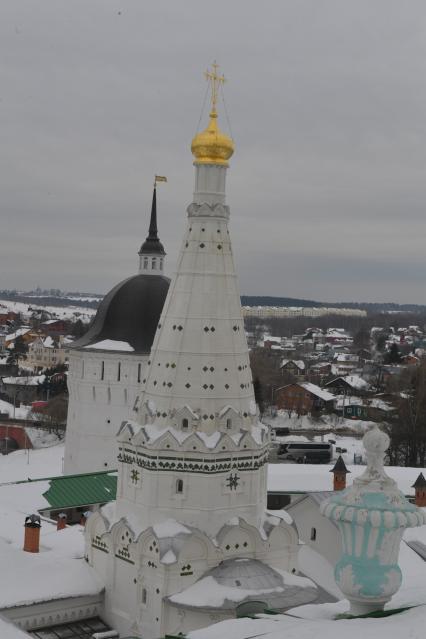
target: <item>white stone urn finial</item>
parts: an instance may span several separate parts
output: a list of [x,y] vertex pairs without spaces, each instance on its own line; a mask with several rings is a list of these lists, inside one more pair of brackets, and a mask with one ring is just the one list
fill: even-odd
[[355,486],[364,486],[370,483],[370,489],[378,489],[382,490],[386,488],[397,490],[396,482],[387,475],[384,469],[384,460],[386,451],[390,443],[390,437],[376,425],[363,436],[363,443],[365,450],[367,462],[367,466],[365,472],[353,482]]
[[389,437],[376,426],[365,434],[363,439],[367,460],[367,467],[363,474],[355,480],[350,488],[335,494],[321,505],[321,513],[338,524],[342,539],[343,553],[335,568],[335,578],[337,584],[350,602],[350,612],[354,615],[360,615],[382,609],[400,587],[402,576],[398,563],[399,545],[405,528],[419,526],[426,523],[426,514],[408,501],[398,488],[396,482],[387,475],[384,469],[384,457],[390,442]]

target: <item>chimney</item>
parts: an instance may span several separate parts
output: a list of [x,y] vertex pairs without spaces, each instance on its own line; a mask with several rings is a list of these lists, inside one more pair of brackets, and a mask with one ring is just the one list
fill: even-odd
[[38,553],[40,544],[40,535],[41,521],[38,515],[33,514],[26,516],[25,520],[24,529],[25,527],[24,545],[23,550],[27,552]]
[[329,471],[333,473],[333,490],[336,491],[344,490],[346,487],[346,475],[351,471],[348,471],[341,455],[340,455],[337,460],[334,467]]
[[59,513],[57,521],[57,530],[61,530],[65,528],[67,524],[67,516],[66,514],[62,512],[63,513]]
[[415,489],[415,502],[416,506],[421,507],[426,507],[426,479],[421,471],[412,487],[416,488]]

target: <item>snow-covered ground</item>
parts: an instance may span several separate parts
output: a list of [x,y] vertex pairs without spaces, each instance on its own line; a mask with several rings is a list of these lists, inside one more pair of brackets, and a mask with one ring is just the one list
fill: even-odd
[[29,438],[34,449],[45,448],[55,446],[63,442],[63,438],[58,437],[56,433],[47,431],[43,429],[30,427],[26,427],[26,432]]
[[[268,470],[268,490],[281,492],[305,492],[328,491],[333,489],[333,475],[330,473],[331,465],[323,464],[270,464]],[[386,468],[386,473],[397,482],[400,489],[405,495],[414,495],[414,490],[412,486],[420,472],[426,473],[426,469],[416,468],[410,468],[390,466]],[[365,470],[365,466],[357,465],[348,465],[347,485],[349,486],[355,478],[362,474]]]
[[70,300],[80,301],[91,302],[95,301],[100,302],[103,298],[103,296],[97,296],[95,295],[91,296],[85,295],[87,296],[79,296],[67,295],[66,298]]
[[9,300],[0,299],[0,307],[3,313],[6,309],[9,311],[13,311],[17,313],[21,313],[25,316],[31,315],[31,311],[28,310],[29,307],[43,308],[48,312],[55,315],[59,319],[69,319],[73,320],[80,319],[84,322],[90,321],[96,312],[96,309],[86,307],[72,306],[49,306],[42,304],[35,296],[34,302],[30,303],[17,302]]
[[4,456],[0,454],[0,483],[14,482],[29,479],[35,479],[63,475],[64,444],[36,450],[19,450]]
[[374,426],[376,422],[372,422],[361,420],[353,420],[340,417],[335,414],[323,415],[318,419],[313,419],[310,415],[298,416],[293,413],[290,417],[287,411],[280,410],[275,417],[265,417],[264,421],[269,424],[272,428],[288,428],[292,431],[305,430],[311,430],[326,431],[331,429],[335,431],[340,430],[351,430],[355,433],[362,435],[368,430]]

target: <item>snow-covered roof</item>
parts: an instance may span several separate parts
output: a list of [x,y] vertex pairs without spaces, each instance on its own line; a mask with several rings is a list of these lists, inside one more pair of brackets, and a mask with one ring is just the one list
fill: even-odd
[[334,364],[334,362],[331,366],[331,374],[336,375],[342,375],[348,374],[357,369],[358,365],[357,363],[344,363]]
[[335,357],[335,361],[340,362],[358,362],[359,360],[359,356],[351,353],[340,353]]
[[227,559],[205,574],[202,578],[179,593],[169,596],[168,600],[175,605],[194,608],[232,610],[243,602],[263,600],[267,603],[268,607],[283,609],[313,601],[317,596],[317,589],[311,580],[272,568],[259,560],[247,558]]
[[180,534],[191,534],[191,530],[177,521],[173,519],[169,519],[154,525],[153,529],[158,539],[175,537]]
[[110,339],[106,339],[101,341],[84,346],[85,349],[104,350],[130,352],[134,352],[134,348],[128,343],[129,342]]
[[321,399],[326,402],[335,400],[335,396],[329,392],[316,385],[309,382],[303,382],[299,384],[303,388],[308,392],[313,394]]
[[399,614],[377,619],[373,618],[361,619],[334,619],[337,615],[348,611],[348,602],[344,600],[335,604],[308,605],[294,609],[294,614],[280,615],[260,615],[254,619],[246,617],[224,621],[200,630],[193,631],[187,634],[187,639],[222,639],[227,636],[236,639],[251,639],[255,637],[266,639],[309,639],[315,637],[322,639],[358,639],[362,637],[366,639],[375,639],[382,636],[388,639],[400,639],[405,636],[414,639],[424,639],[424,623],[426,612],[426,605]]
[[336,338],[343,339],[351,339],[344,329],[334,328],[329,328],[326,333],[326,337]]
[[371,407],[385,411],[391,411],[395,410],[395,407],[379,398],[372,398],[372,399],[368,401],[368,403]]
[[[308,465],[302,464],[269,464],[268,471],[268,491],[288,493],[307,492],[312,493],[320,491],[327,491],[332,489],[332,474],[329,472],[333,465],[325,464]],[[405,495],[414,495],[414,490],[412,486],[419,473],[419,469],[417,468],[386,466],[386,473],[397,482],[400,489]],[[350,473],[347,480],[348,485],[365,471],[365,466],[361,465],[346,465]]]
[[16,385],[25,386],[36,386],[44,382],[46,375],[38,375],[36,376],[31,376],[9,377],[3,377],[2,380],[4,384]]
[[364,379],[357,375],[349,375],[342,378],[353,388],[355,388],[361,390],[361,389],[365,390],[369,388],[369,384]]
[[409,540],[405,542],[407,543],[407,545],[413,550],[425,561],[426,561],[426,546],[423,542],[415,540]]
[[14,341],[17,337],[25,335],[31,331],[30,327],[21,327],[14,332],[6,335],[5,339],[9,342],[10,341]]
[[285,366],[290,363],[292,363],[296,365],[300,370],[304,370],[305,368],[305,364],[303,360],[284,359],[281,361],[280,368],[281,368]]
[[43,346],[46,348],[59,348],[60,346],[61,345],[57,343],[59,342],[50,336],[48,336],[42,340]]
[[3,573],[9,577],[0,582],[0,609],[58,599],[86,595],[96,595],[102,591],[103,585],[95,572],[84,560],[84,542],[83,527],[73,526],[60,531],[56,531],[56,525],[46,520],[42,520],[40,546],[42,551],[36,554],[23,551],[24,529],[23,525],[26,515],[48,505],[42,495],[43,491],[48,489],[49,481],[42,481],[0,486],[0,561]]
[[0,617],[0,635],[2,639],[31,639],[28,634],[9,622],[4,619]]
[[348,375],[344,376],[341,376],[333,380],[326,385],[331,386],[339,380],[343,380],[345,382],[354,389],[359,390],[368,390],[369,386],[368,382],[358,375]]
[[331,366],[330,362],[324,361],[323,362],[319,362],[312,364],[310,368],[314,370],[323,368],[324,367],[331,367]]

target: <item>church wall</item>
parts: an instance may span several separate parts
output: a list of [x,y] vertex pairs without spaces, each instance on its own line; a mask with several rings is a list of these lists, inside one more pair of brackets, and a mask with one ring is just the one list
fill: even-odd
[[73,474],[106,470],[117,468],[117,450],[116,435],[123,420],[132,417],[134,404],[140,385],[137,379],[142,379],[146,366],[147,357],[128,353],[81,351],[71,349],[69,359],[70,364],[68,378],[69,401],[65,449],[64,470],[65,474]]
[[[124,516],[131,512],[142,522],[150,520],[154,509],[158,522],[170,518],[176,518],[202,530],[217,530],[230,519],[230,513],[242,517],[254,525],[259,526],[261,522],[260,518],[266,505],[266,464],[260,469],[249,471],[230,470],[223,473],[197,474],[194,482],[194,472],[156,472],[141,468],[134,464],[120,463],[119,499],[117,505],[117,517]],[[187,453],[182,455],[187,463],[191,463],[191,459],[198,460],[204,456],[199,453]],[[216,458],[219,463],[222,457],[229,459],[231,453],[224,453]],[[230,482],[230,478],[234,478],[239,483],[235,487]],[[182,481],[182,493],[177,492],[179,487]],[[148,451],[152,455],[156,455],[155,451]],[[166,457],[163,450],[161,456]]]
[[308,496],[304,499],[288,507],[288,509],[296,524],[299,534],[301,540],[323,556],[334,566],[342,553],[342,549],[341,538],[337,526],[333,524],[330,520],[322,516],[320,513],[318,504]]
[[181,632],[184,636],[191,631],[197,630],[222,621],[236,617],[232,611],[225,612],[213,611],[199,611],[191,609],[186,609],[178,608],[168,603],[166,603],[164,614],[165,618],[164,623],[166,630],[164,634],[177,635]]

